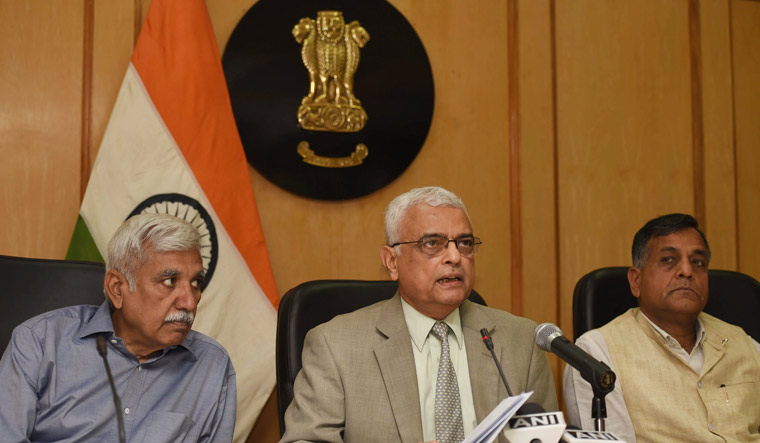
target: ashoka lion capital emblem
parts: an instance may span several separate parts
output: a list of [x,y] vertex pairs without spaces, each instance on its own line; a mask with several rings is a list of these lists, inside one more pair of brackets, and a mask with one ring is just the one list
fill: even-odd
[[360,50],[369,40],[369,33],[356,21],[345,24],[341,11],[318,11],[316,22],[310,18],[302,18],[292,31],[296,41],[302,45],[301,53],[303,62],[309,74],[309,93],[303,98],[298,111],[298,120],[301,127],[308,130],[340,132],[357,132],[363,129],[368,117],[353,89],[353,77],[359,64]]

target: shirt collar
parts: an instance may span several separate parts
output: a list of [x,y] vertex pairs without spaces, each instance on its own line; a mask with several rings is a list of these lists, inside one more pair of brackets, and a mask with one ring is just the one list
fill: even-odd
[[[670,347],[674,347],[680,349],[682,348],[679,342],[673,337],[668,333],[653,322],[642,312],[641,313],[644,317],[652,326],[663,339],[666,344]],[[706,332],[701,321],[697,317],[696,322],[696,340],[695,347],[701,347],[706,337]]]
[[99,333],[109,333],[109,337],[114,334],[114,330],[111,315],[111,310],[108,302],[104,301],[89,319],[83,319],[83,322],[78,331],[78,338],[84,338]]
[[[112,311],[109,302],[105,300],[89,319],[83,319],[83,323],[80,327],[77,335],[80,339],[97,334],[105,333],[108,340],[114,339],[115,335],[112,318]],[[178,347],[188,350],[197,361],[197,354],[194,350],[195,332],[191,330],[182,342],[177,346],[170,346],[164,349],[161,356]]]
[[[405,301],[402,296],[401,300],[402,308],[409,333],[413,343],[420,352],[434,324],[438,321],[419,312]],[[459,308],[457,308],[441,321],[445,322],[453,331],[458,348],[461,349],[464,343]]]

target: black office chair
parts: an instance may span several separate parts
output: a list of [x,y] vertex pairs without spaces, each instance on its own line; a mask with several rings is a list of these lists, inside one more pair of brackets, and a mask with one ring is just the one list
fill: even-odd
[[[328,280],[318,280],[304,283],[290,290],[281,298],[278,311],[276,342],[276,364],[278,411],[281,436],[285,431],[284,414],[293,398],[293,384],[301,366],[302,349],[307,332],[316,326],[330,320],[337,315],[348,313],[380,301],[391,298],[395,293],[398,286],[397,282],[391,281]],[[468,299],[485,306],[486,302],[473,290]]]
[[[590,272],[580,279],[575,287],[573,298],[573,323],[574,335],[576,339],[588,330],[600,327],[632,307],[637,307],[637,301],[631,292],[627,277],[628,267],[607,267]],[[709,296],[704,311],[722,320],[743,328],[746,333],[756,339],[760,339],[760,283],[753,278],[739,272],[720,270],[708,270]]]
[[0,255],[0,281],[2,285],[0,296],[0,346],[5,349],[10,340],[13,329],[22,322],[37,315],[54,309],[81,304],[89,304],[100,305],[104,300],[103,288],[104,274],[104,265],[100,263],[26,258]]

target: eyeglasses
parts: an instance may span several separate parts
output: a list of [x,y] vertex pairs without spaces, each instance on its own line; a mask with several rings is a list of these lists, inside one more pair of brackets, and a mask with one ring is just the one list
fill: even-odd
[[477,252],[482,242],[479,237],[469,236],[462,237],[455,239],[451,239],[441,236],[424,236],[418,241],[400,242],[390,245],[392,247],[405,244],[417,244],[423,253],[429,256],[436,256],[442,254],[448,247],[449,242],[454,242],[459,253],[463,256],[471,256]]

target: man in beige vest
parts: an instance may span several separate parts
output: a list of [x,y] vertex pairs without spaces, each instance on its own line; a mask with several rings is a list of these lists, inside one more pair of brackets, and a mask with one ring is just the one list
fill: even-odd
[[[628,442],[760,442],[760,345],[739,328],[702,312],[708,297],[708,269],[710,251],[706,238],[691,215],[669,214],[649,221],[633,238],[633,267],[629,268],[628,278],[632,292],[639,302],[639,308],[633,308],[601,328],[584,333],[575,343],[596,358],[608,364],[618,376],[615,390],[607,396],[607,429]],[[569,422],[585,429],[593,429],[591,414],[592,388],[569,366],[564,372],[564,392]]]
[[[294,398],[285,415],[285,432],[280,442],[309,441],[317,442],[408,443],[436,440],[442,443],[460,442],[507,394],[491,356],[481,339],[480,329],[488,328],[512,392],[535,391],[530,401],[540,404],[547,410],[557,410],[553,380],[546,356],[532,341],[535,322],[467,301],[474,283],[474,257],[481,242],[474,234],[465,206],[455,194],[438,187],[414,189],[394,199],[386,210],[386,245],[381,248],[381,260],[391,279],[399,281],[399,289],[393,298],[336,318],[311,330],[305,339],[302,368],[294,383]],[[502,434],[499,443],[507,442]]]

